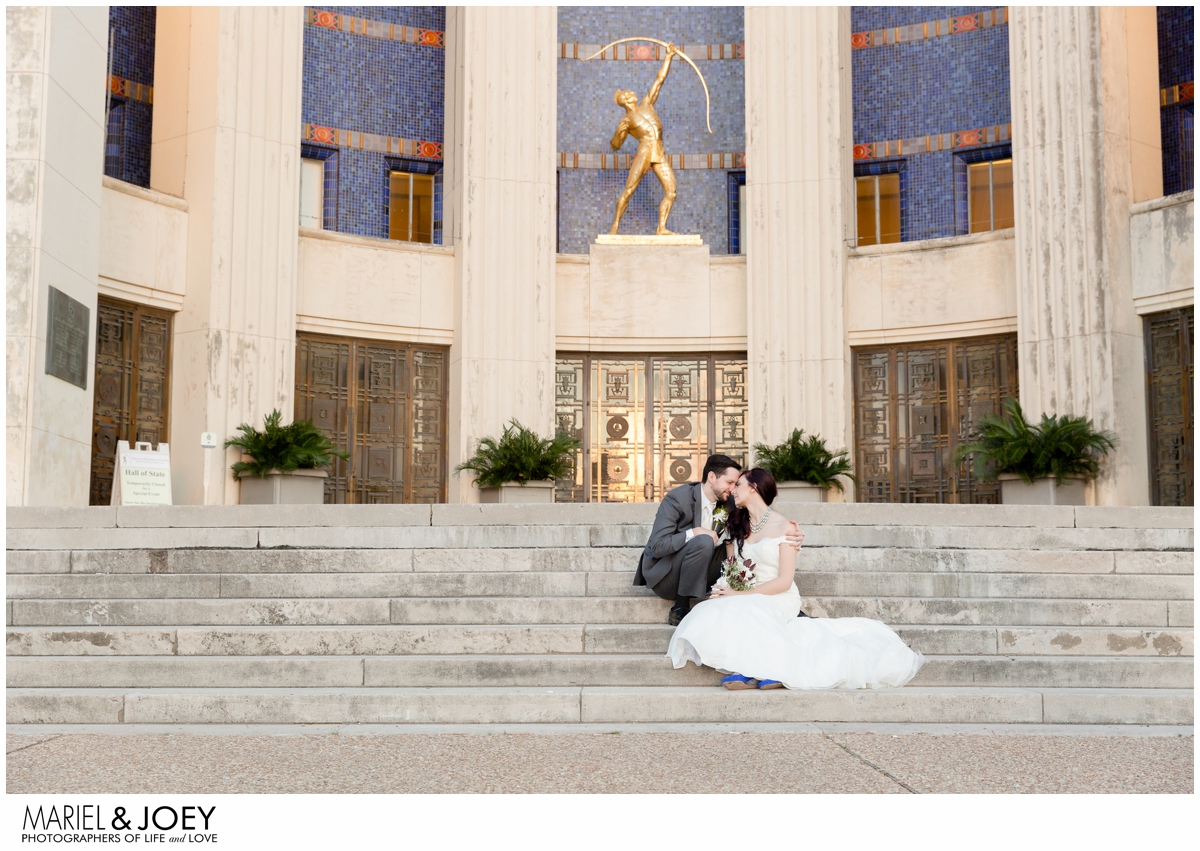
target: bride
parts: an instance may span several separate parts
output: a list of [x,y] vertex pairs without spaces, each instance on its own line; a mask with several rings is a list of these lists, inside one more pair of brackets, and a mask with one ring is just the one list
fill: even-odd
[[723,575],[713,587],[710,599],[695,606],[674,631],[667,654],[676,669],[690,661],[729,673],[721,682],[727,689],[768,688],[813,689],[902,687],[912,679],[923,664],[923,655],[908,648],[886,624],[866,618],[797,618],[802,602],[794,580],[797,549],[786,543],[785,532],[789,521],[771,509],[777,490],[773,477],[765,469],[755,468],[743,473],[733,493],[737,509],[731,513],[727,527],[732,540],[727,546],[727,555],[736,557],[739,567],[751,567],[754,573],[753,586],[744,592],[731,589]]

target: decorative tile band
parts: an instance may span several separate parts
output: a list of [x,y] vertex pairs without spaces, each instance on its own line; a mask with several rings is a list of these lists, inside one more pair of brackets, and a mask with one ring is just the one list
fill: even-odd
[[441,142],[413,140],[315,125],[306,123],[302,125],[302,141],[379,152],[401,156],[437,160],[442,159],[443,146]]
[[[722,153],[690,154],[667,154],[668,158],[673,169],[679,170],[730,169],[741,169],[746,167],[746,156],[744,152],[724,152]],[[567,169],[613,169],[628,170],[636,154],[571,153],[559,152],[557,167]]]
[[853,145],[853,157],[856,161],[910,155],[978,146],[1011,140],[1011,123],[963,131],[870,143]]
[[[664,58],[664,49],[658,44],[626,43],[609,48],[596,58],[600,60],[639,61],[657,61]],[[701,45],[683,45],[682,49],[686,55],[694,60],[744,59],[744,42],[731,44]],[[605,45],[597,44],[560,43],[559,58],[583,60],[597,53]]]
[[153,104],[153,87],[148,85],[109,75],[108,79],[110,94],[148,104]]
[[1189,81],[1166,88],[1160,90],[1160,103],[1162,107],[1194,100],[1194,81]]
[[306,7],[306,25],[325,28],[374,38],[441,48],[445,48],[445,35],[443,31],[429,30],[354,17]]
[[853,33],[851,37],[851,49],[860,49],[921,40],[943,36],[976,31],[995,26],[1007,25],[1008,21],[1007,6],[966,16],[953,17],[899,27]]

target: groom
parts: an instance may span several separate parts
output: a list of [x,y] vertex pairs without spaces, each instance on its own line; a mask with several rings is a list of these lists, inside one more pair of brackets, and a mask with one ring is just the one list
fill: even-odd
[[721,544],[728,511],[728,499],[741,474],[741,465],[725,455],[716,454],[709,457],[703,469],[702,481],[678,486],[665,495],[659,507],[649,540],[640,559],[633,584],[650,587],[659,598],[675,601],[669,613],[669,623],[675,627],[687,614],[693,599],[706,597],[721,573],[726,550]]

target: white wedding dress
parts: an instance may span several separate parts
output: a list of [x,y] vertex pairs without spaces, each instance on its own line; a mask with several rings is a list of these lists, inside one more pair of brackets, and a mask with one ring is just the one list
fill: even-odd
[[[700,601],[675,629],[667,653],[675,668],[683,668],[687,661],[760,680],[778,680],[791,689],[845,689],[902,687],[916,675],[925,660],[921,653],[911,650],[885,623],[865,618],[798,618],[802,600],[794,582],[786,592],[772,595],[748,594]],[[779,549],[784,536],[744,544],[741,557],[754,562],[756,586],[779,576]]]

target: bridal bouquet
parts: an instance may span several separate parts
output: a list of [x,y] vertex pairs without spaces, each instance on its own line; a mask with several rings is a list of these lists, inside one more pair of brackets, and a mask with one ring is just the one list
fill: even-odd
[[756,573],[755,566],[752,560],[744,559],[740,564],[735,554],[724,561],[724,579],[729,588],[735,591],[748,591],[756,585]]

